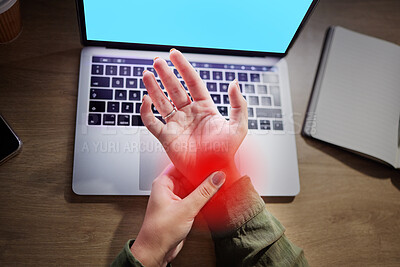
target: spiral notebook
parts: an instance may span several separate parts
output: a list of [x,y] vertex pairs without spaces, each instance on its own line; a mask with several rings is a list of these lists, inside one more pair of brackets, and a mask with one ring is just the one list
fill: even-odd
[[400,46],[395,44],[346,29],[338,26],[334,26],[328,29],[308,108],[303,126],[303,135],[324,141],[388,164],[396,168],[400,168]]

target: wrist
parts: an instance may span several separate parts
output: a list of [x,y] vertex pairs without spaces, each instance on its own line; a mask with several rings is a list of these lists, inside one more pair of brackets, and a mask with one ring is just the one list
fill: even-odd
[[154,247],[146,241],[145,240],[147,239],[142,238],[142,236],[140,232],[139,233],[139,234],[135,241],[132,245],[130,249],[133,255],[142,265],[152,267],[158,266],[162,266],[165,255],[158,248]]
[[238,170],[235,162],[233,158],[226,166],[224,166],[221,170],[219,170],[224,172],[226,176],[226,180],[224,185],[226,189],[228,187],[237,181],[241,178],[241,176]]

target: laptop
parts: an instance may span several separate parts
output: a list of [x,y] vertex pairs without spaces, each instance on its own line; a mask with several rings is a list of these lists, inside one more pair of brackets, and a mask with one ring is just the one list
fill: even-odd
[[[81,39],[84,47],[81,52],[77,108],[72,187],[75,193],[81,195],[150,195],[152,181],[170,162],[162,146],[143,125],[139,111],[142,98],[147,92],[142,80],[142,72],[146,69],[153,72],[153,58],[157,56],[165,59],[185,88],[185,83],[169,59],[169,50],[174,47],[182,52],[202,78],[222,116],[229,120],[230,108],[227,90],[229,82],[236,78],[248,103],[248,133],[236,156],[235,160],[241,174],[249,176],[259,194],[263,196],[294,196],[299,193],[300,187],[288,72],[286,62],[284,58],[316,4],[317,0],[283,1],[156,1],[151,2],[120,0],[113,1],[76,0]],[[156,109],[152,109],[156,116],[160,117]],[[158,77],[159,86],[164,89]]]

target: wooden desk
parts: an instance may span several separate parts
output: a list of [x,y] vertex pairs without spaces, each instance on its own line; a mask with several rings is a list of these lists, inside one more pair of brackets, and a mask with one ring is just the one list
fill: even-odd
[[[71,187],[75,119],[80,46],[74,1],[56,1],[32,0],[22,2],[23,32],[17,40],[10,44],[0,46],[0,110],[24,142],[22,153],[0,167],[0,265],[14,266],[39,265],[66,265],[71,266],[94,265],[108,265],[123,246],[127,239],[137,234],[145,212],[148,197],[82,197],[72,194]],[[301,192],[291,203],[269,203],[268,208],[287,228],[287,236],[296,244],[303,248],[311,266],[400,266],[400,172],[317,141],[305,140],[298,133],[296,137],[301,181]],[[300,131],[318,61],[325,30],[329,25],[336,24],[400,44],[400,2],[396,0],[372,1],[322,0],[288,56],[296,128]],[[212,242],[208,233],[196,230],[190,234],[184,248],[175,261],[173,266],[213,266],[215,262]],[[280,202],[273,199],[265,199],[269,202]]]

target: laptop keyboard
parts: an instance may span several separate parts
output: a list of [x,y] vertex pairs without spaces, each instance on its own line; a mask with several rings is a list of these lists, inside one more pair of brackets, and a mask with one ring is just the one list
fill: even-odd
[[[160,86],[168,98],[168,95],[152,65],[154,60],[145,59],[103,57],[92,56],[89,104],[88,125],[125,126],[144,126],[140,116],[140,109],[142,98],[147,92],[142,79],[142,72],[146,69],[154,73]],[[229,82],[236,78],[239,82],[240,89],[248,104],[248,129],[283,131],[283,125],[281,107],[281,99],[278,73],[275,66],[261,66],[226,64],[197,62],[190,62],[203,80],[214,102],[222,116],[229,120],[230,110],[228,91]],[[171,62],[167,62],[186,90],[186,85],[182,78]],[[153,112],[158,119],[163,120],[157,110],[153,106]]]

